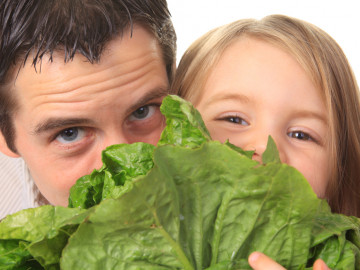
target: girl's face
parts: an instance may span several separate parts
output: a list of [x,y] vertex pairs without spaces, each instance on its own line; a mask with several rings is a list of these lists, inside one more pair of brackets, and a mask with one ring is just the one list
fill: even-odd
[[228,139],[232,143],[246,150],[255,150],[253,159],[261,161],[261,156],[266,147],[269,134],[273,137],[277,145],[282,162],[289,164],[299,170],[307,179],[317,195],[323,199],[331,169],[329,165],[330,153],[327,141],[329,136],[328,115],[324,101],[319,90],[315,87],[302,68],[291,55],[276,47],[266,42],[252,38],[244,38],[238,40],[226,49],[219,62],[212,70],[199,99],[194,104],[201,113],[213,139],[224,142]]

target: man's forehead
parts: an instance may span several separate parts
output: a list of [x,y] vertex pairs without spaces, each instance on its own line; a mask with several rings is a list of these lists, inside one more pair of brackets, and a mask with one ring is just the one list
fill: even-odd
[[74,57],[73,61],[65,63],[59,54],[53,57],[53,62],[43,61],[40,70],[35,71],[31,64],[24,66],[20,72],[15,85],[15,90],[18,95],[19,105],[24,109],[35,110],[50,106],[59,108],[59,104],[86,104],[91,107],[96,100],[105,104],[113,104],[114,99],[124,98],[131,93],[136,94],[138,99],[146,92],[156,89],[163,89],[168,90],[168,80],[165,66],[160,49],[155,40],[147,31],[141,28],[136,28],[132,37],[126,36],[120,37],[110,42],[108,47],[104,49],[104,54],[99,63],[92,64],[81,55]]
[[[127,53],[123,55],[130,57],[142,47],[143,51],[157,49],[155,50],[161,51],[161,49],[156,38],[153,34],[140,24],[134,24],[132,27],[130,26],[124,29],[122,33],[120,33],[104,44],[100,56],[95,59],[88,59],[81,51],[71,52],[72,56],[70,58],[64,46],[60,44],[57,48],[51,52],[46,53],[40,58],[34,63],[35,51],[29,54],[24,63],[24,58],[21,62],[21,66],[17,68],[18,72],[24,67],[32,67],[36,73],[40,73],[45,69],[51,70],[53,68],[57,68],[62,67],[66,68],[67,64],[71,64],[75,60],[85,64],[89,64],[89,65],[101,63],[103,58],[107,56],[111,56],[115,51],[123,51]],[[162,57],[161,53],[157,56]]]

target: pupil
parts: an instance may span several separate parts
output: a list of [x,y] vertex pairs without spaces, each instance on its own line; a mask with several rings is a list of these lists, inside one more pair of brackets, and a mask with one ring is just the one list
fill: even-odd
[[70,141],[76,138],[78,134],[78,130],[73,128],[69,128],[69,129],[64,130],[62,134],[61,135],[64,140]]
[[149,109],[146,105],[146,107],[142,107],[136,110],[134,114],[134,116],[140,119],[146,118],[145,117],[148,115]]
[[240,118],[236,117],[232,117],[231,116],[230,121],[236,123],[240,123]]
[[304,134],[305,133],[299,132],[295,132],[294,135],[295,138],[302,140],[309,140],[309,136]]

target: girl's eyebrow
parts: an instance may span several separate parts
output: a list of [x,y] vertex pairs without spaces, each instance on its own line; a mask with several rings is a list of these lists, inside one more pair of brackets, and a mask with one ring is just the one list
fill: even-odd
[[293,113],[293,114],[295,118],[307,118],[316,119],[322,122],[326,125],[328,125],[328,119],[325,114],[316,111],[310,110],[298,110]]
[[208,106],[218,102],[229,100],[234,100],[238,101],[242,103],[251,103],[251,101],[249,97],[245,95],[238,93],[224,93],[226,94],[221,93],[213,96],[207,101],[204,104],[204,106]]

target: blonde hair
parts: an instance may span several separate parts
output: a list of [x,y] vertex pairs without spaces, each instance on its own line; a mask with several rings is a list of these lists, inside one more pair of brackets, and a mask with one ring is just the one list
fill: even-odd
[[292,55],[302,67],[322,94],[330,116],[329,124],[330,130],[330,138],[329,145],[331,153],[330,168],[334,168],[327,187],[326,196],[333,211],[336,212],[360,217],[360,104],[359,89],[354,75],[345,55],[340,47],[326,32],[307,22],[294,18],[282,15],[271,15],[260,20],[246,19],[233,22],[210,31],[193,43],[185,53],[179,64],[175,78],[171,88],[174,93],[190,101],[196,105],[209,75],[226,48],[239,38],[248,37],[259,39],[270,43],[282,49]]

